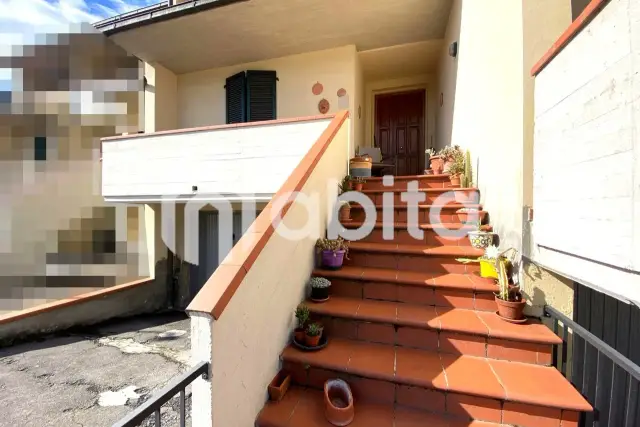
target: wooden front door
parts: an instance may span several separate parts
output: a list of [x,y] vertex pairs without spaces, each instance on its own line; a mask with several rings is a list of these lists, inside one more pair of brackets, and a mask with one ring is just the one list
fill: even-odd
[[424,169],[424,162],[425,90],[407,92],[375,95],[375,145],[380,148],[384,162],[392,162],[397,165],[397,176],[422,174]]

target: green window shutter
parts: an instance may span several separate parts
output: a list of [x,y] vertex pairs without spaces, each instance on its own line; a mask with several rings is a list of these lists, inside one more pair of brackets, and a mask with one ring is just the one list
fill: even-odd
[[275,71],[249,70],[246,74],[247,102],[247,122],[273,120],[277,119],[276,104],[276,87],[277,77]]
[[239,123],[247,122],[247,114],[246,101],[247,97],[246,80],[245,72],[240,72],[226,79],[225,89],[226,89],[226,124]]

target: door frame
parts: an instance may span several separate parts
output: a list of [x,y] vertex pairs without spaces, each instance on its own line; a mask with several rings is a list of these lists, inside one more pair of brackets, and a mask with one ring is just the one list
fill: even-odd
[[416,93],[423,93],[422,102],[423,111],[422,120],[423,137],[419,141],[418,153],[419,159],[419,169],[418,174],[426,168],[425,161],[425,152],[427,144],[428,132],[427,107],[428,109],[428,89],[426,85],[422,87],[414,87],[402,89],[395,88],[376,90],[372,91],[371,108],[372,113],[370,125],[371,131],[371,146],[374,147],[374,141],[376,134],[376,126],[377,112],[376,110],[378,97],[383,96]]

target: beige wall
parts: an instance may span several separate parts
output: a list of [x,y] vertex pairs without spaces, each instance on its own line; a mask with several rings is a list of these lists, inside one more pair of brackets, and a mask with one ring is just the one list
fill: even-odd
[[[227,77],[244,70],[276,70],[278,79],[277,88],[277,118],[286,118],[319,115],[318,102],[325,97],[330,103],[329,114],[348,109],[354,118],[353,104],[358,94],[356,88],[356,47],[351,45],[333,49],[313,52],[256,62],[178,75],[178,127],[183,128],[226,124],[225,81]],[[322,95],[313,95],[311,88],[318,81],[325,87]],[[336,92],[341,88],[347,89],[347,97],[340,101]]]
[[[279,356],[288,341],[295,324],[294,309],[304,298],[307,292],[307,283],[314,264],[314,245],[317,236],[310,236],[301,240],[292,241],[279,236],[277,232],[271,237],[217,321],[213,321],[212,364],[212,376],[211,380],[213,427],[245,427],[253,424],[267,397],[266,387],[279,368]],[[319,192],[319,228],[323,234],[329,214],[327,197],[323,197],[328,180],[339,180],[347,171],[347,150],[350,126],[347,119],[338,132],[301,190],[306,196]],[[294,203],[285,216],[283,222],[288,228],[299,229],[307,218],[306,208],[302,204]]]
[[[462,0],[453,0],[446,31],[444,41],[441,52],[437,77],[437,86],[435,95],[436,103],[433,109],[435,110],[436,132],[436,141],[435,146],[438,150],[450,144],[451,140],[454,117],[454,106],[456,98],[456,90],[458,63],[458,59],[450,56],[448,52],[449,47],[452,43],[457,42],[460,51],[460,32],[462,5]],[[440,103],[440,97],[442,94],[442,103]]]
[[147,81],[144,100],[145,132],[151,132],[174,129],[178,128],[177,79],[176,75],[169,70],[158,64],[153,64],[145,63],[144,70]]

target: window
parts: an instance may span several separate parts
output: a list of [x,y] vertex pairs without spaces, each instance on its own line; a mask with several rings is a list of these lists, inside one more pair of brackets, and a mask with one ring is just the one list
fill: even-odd
[[46,161],[47,155],[46,137],[35,137],[34,142],[34,160],[39,161]]
[[572,18],[574,22],[580,15],[584,10],[591,0],[571,0]]
[[238,73],[226,79],[226,123],[237,123],[270,120],[276,120],[276,85],[277,77],[275,71],[251,70]]

